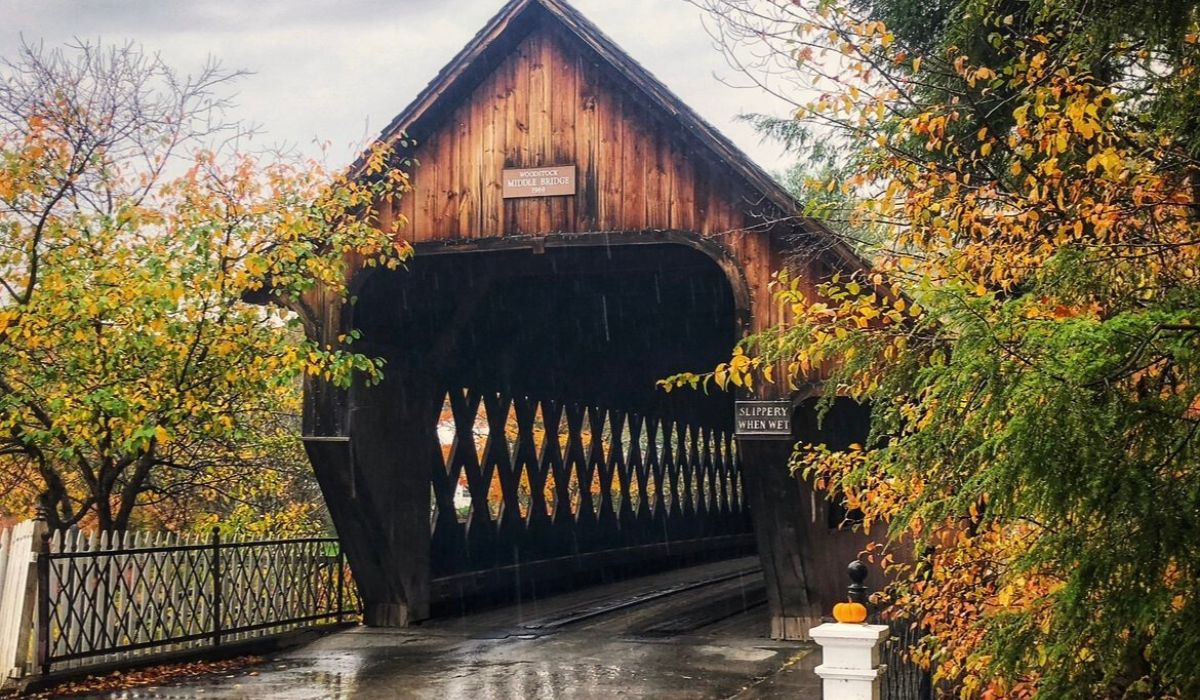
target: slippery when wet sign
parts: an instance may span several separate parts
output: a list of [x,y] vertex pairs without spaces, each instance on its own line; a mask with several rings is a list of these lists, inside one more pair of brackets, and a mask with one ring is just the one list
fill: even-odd
[[791,437],[791,417],[792,405],[790,400],[775,401],[759,400],[737,401],[735,405],[735,437],[746,439],[786,439]]

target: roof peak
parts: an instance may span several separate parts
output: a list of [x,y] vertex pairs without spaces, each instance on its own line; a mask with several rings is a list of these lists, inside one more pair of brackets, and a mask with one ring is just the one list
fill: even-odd
[[[548,17],[645,97],[649,107],[700,143],[720,162],[783,216],[800,218],[807,230],[831,238],[836,236],[821,223],[803,216],[801,207],[787,190],[725,136],[697,113],[566,0],[509,0],[419,94],[416,98],[383,129],[377,141],[392,145],[405,134],[420,138],[416,128],[437,113],[438,104],[469,93],[472,74],[481,73],[477,65],[481,59],[510,50],[532,30],[533,23],[521,21],[529,12],[538,11]],[[840,240],[830,240],[840,257],[858,260],[856,255]],[[351,168],[352,173],[361,172],[366,157],[361,157]]]
[[[596,25],[566,0],[509,0],[434,78],[403,111],[398,114],[381,132],[377,141],[392,145],[404,134],[411,133],[412,127],[451,91],[452,85],[468,72],[473,62],[512,32],[521,30],[519,19],[528,11],[539,8],[577,39],[587,46],[614,70],[643,91],[654,106],[679,122],[680,126],[706,144],[718,159],[728,163],[749,184],[787,214],[799,214],[796,202],[779,184],[726,137],[697,113],[611,39]],[[365,161],[365,153],[350,169],[358,173]]]

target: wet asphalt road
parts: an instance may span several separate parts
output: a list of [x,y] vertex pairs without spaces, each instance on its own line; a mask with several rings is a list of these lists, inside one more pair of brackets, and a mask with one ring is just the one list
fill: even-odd
[[237,698],[303,700],[330,698],[381,699],[387,698],[491,700],[556,698],[755,699],[819,700],[819,684],[812,670],[819,656],[810,645],[769,640],[764,635],[767,625],[760,573],[752,571],[754,560],[738,560],[592,588],[543,600],[401,630],[357,628],[339,632],[237,672],[193,679],[173,685],[124,691],[103,698]]

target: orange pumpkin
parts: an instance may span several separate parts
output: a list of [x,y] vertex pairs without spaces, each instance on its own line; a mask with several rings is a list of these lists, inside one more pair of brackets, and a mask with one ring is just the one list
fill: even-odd
[[864,622],[867,616],[867,612],[866,608],[863,604],[855,602],[837,603],[833,609],[834,618],[840,623],[846,623],[855,624]]

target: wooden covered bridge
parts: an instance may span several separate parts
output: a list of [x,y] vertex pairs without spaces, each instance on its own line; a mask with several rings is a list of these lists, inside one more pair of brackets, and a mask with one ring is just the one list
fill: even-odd
[[[861,437],[865,415],[854,406],[838,406],[818,431],[811,395],[763,385],[751,396],[656,389],[656,380],[677,372],[711,370],[743,335],[768,326],[778,317],[768,285],[772,272],[786,266],[810,283],[859,263],[820,223],[804,218],[789,194],[577,12],[558,0],[513,0],[498,13],[379,137],[401,158],[416,159],[411,192],[379,213],[380,222],[414,245],[416,254],[404,271],[364,270],[353,277],[354,304],[318,301],[308,325],[326,343],[354,328],[363,334],[356,349],[387,358],[383,383],[342,390],[313,379],[307,388],[306,445],[362,594],[368,625],[401,626],[499,596],[517,597],[685,564],[756,553],[763,569],[773,637],[799,639],[844,589],[843,567],[862,547],[861,535],[838,529],[834,507],[789,474],[787,460],[794,440],[848,442]],[[754,441],[735,437],[734,403],[736,398],[791,399],[791,436]]]

